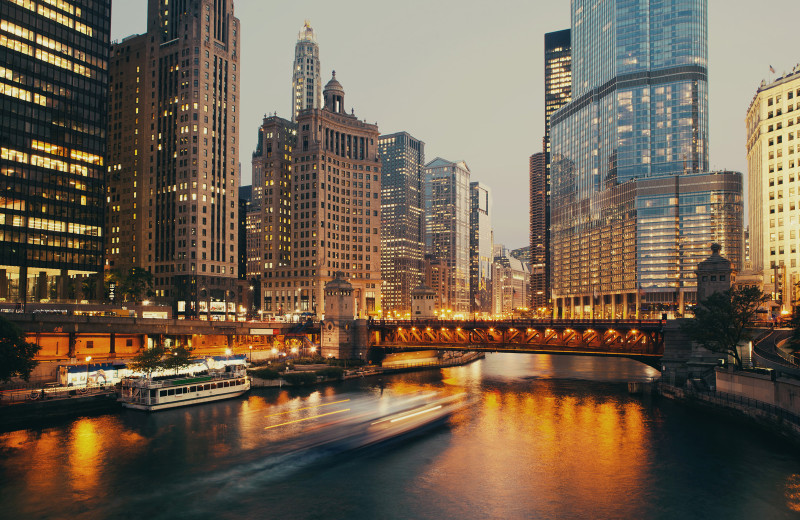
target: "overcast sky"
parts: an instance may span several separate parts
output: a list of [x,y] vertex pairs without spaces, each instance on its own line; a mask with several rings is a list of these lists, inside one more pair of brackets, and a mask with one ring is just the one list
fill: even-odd
[[[235,14],[241,21],[241,138],[242,185],[251,184],[250,161],[261,119],[269,111],[289,119],[291,102],[291,69],[297,34],[307,18],[317,34],[324,85],[334,68],[346,92],[345,105],[361,119],[378,123],[381,133],[405,131],[424,141],[427,162],[439,156],[449,160],[466,160],[474,179],[486,183],[493,191],[495,241],[513,249],[528,245],[528,158],[540,150],[543,133],[543,33],[569,28],[569,0],[405,0],[401,2],[381,0],[311,0],[305,1],[235,0]],[[797,27],[800,5],[796,0],[709,0],[710,104],[711,168],[747,172],[743,118],[761,80],[767,78],[771,64],[779,75],[800,63],[800,48]],[[146,30],[146,0],[112,0],[112,40]]]

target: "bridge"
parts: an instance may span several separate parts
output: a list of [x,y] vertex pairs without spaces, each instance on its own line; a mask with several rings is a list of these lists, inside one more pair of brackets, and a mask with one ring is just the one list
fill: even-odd
[[488,322],[484,321],[381,321],[369,322],[371,346],[388,350],[418,350],[434,348],[438,350],[463,350],[493,352],[538,353],[616,357],[630,358],[660,369],[660,360],[664,353],[664,323],[659,320],[517,320]]

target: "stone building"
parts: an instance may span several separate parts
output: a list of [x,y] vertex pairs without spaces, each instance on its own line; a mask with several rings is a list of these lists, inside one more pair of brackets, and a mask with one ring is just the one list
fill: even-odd
[[121,270],[139,266],[153,273],[156,302],[172,303],[179,318],[231,319],[237,310],[239,146],[239,46],[242,31],[231,0],[184,0],[182,8],[165,8],[163,0],[148,0],[147,32],[112,45],[109,73],[111,87],[109,149],[115,150],[109,178],[107,245],[109,267]]

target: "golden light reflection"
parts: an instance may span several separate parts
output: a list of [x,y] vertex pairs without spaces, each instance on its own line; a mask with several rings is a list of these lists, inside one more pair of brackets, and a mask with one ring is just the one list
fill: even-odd
[[90,419],[81,419],[75,423],[72,429],[69,441],[68,450],[69,463],[68,468],[70,475],[69,483],[75,491],[91,494],[97,491],[99,480],[99,469],[101,465],[99,459],[102,455],[103,449],[104,437],[98,434],[96,420]]
[[787,506],[791,511],[800,512],[800,474],[792,474],[787,480],[786,491]]

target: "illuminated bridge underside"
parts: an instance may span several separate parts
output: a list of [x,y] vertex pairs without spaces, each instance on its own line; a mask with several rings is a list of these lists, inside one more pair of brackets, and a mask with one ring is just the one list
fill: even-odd
[[372,327],[374,347],[406,350],[425,349],[486,351],[497,352],[540,353],[621,357],[632,358],[657,367],[664,350],[663,332],[660,322],[596,322],[581,323],[549,322],[545,325],[537,323],[512,325],[495,323],[490,325],[474,324],[452,324],[448,326],[441,322],[429,326],[403,325]]

